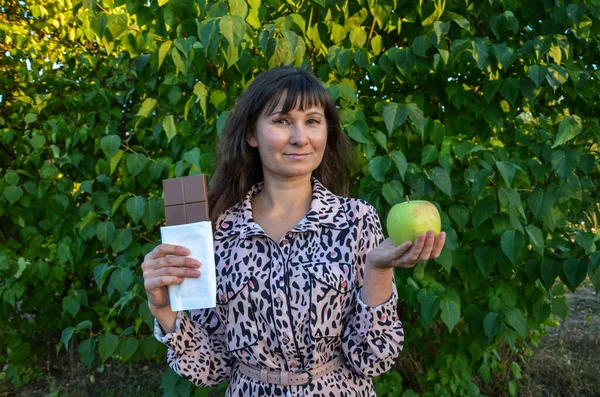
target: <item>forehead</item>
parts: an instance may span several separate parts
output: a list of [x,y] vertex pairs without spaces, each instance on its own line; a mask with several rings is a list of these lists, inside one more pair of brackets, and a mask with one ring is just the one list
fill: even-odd
[[263,113],[268,115],[277,112],[285,114],[289,113],[294,110],[302,112],[305,112],[316,109],[324,110],[324,98],[322,98],[319,92],[306,90],[306,91],[303,90],[295,93],[290,93],[287,91],[276,93],[269,99],[263,109]]

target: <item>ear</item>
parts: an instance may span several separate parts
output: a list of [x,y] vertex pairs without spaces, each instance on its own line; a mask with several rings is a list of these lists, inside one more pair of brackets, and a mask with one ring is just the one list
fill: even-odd
[[258,142],[257,142],[254,129],[249,129],[246,138],[247,143],[252,147],[258,147]]

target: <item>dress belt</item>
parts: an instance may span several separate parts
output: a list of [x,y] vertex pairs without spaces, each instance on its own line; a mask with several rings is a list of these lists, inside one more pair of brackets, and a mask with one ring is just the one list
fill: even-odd
[[241,362],[239,364],[239,370],[245,375],[255,380],[265,383],[275,384],[283,386],[289,386],[306,385],[319,378],[335,370],[341,366],[343,362],[343,357],[338,357],[310,371],[306,370],[286,371],[271,370],[264,368],[257,368]]

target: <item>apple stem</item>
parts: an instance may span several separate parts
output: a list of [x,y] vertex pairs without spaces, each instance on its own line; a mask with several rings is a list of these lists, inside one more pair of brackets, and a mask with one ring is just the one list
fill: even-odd
[[410,203],[410,200],[408,195],[405,196],[408,203]]

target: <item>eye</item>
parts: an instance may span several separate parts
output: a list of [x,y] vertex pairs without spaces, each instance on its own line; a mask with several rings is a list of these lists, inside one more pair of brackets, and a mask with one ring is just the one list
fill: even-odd
[[272,122],[275,124],[289,124],[288,120],[287,120],[283,118],[277,118],[272,120]]
[[321,120],[317,119],[310,119],[305,122],[309,125],[312,125],[321,124]]

